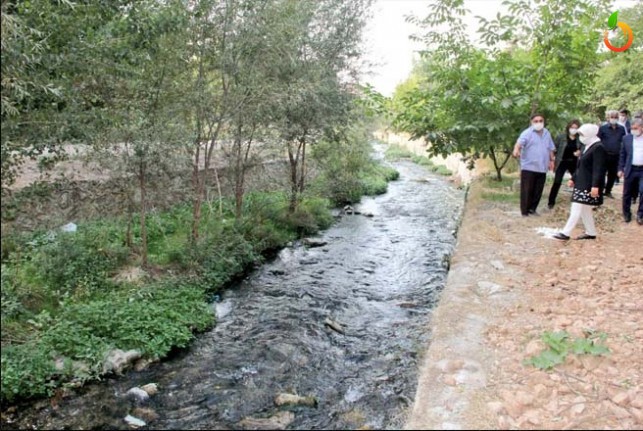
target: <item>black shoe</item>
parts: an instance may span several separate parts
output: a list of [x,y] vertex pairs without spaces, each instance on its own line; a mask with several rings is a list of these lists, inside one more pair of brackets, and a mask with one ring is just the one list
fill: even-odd
[[554,208],[554,204],[548,204],[548,209],[551,210]]
[[570,239],[570,237],[566,235],[561,232],[559,232],[552,237],[555,239],[562,240],[566,241]]
[[589,234],[584,234],[574,238],[577,240],[591,240],[596,239],[596,236],[588,235]]
[[529,215],[536,216],[540,216],[540,215],[537,211],[533,210],[530,210],[529,213]]
[[643,217],[637,217],[637,222],[639,225],[643,225]]
[[623,217],[625,223],[630,223],[632,219],[632,215],[630,214],[625,214]]
[[614,199],[614,197],[610,191],[609,193],[605,193],[604,196],[609,198]]

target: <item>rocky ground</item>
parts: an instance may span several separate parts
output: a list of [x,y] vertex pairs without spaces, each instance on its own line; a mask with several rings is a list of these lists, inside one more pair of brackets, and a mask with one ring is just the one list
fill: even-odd
[[[568,194],[561,193],[559,205],[552,211],[544,210],[540,217],[521,218],[516,202],[502,203],[481,199],[481,183],[475,183],[471,191],[445,291],[432,319],[432,342],[425,356],[415,402],[406,427],[410,429],[643,429],[643,226],[623,222],[620,215],[620,186],[616,187],[617,200],[609,200],[595,213],[599,234],[598,240],[561,242],[547,237],[562,227],[569,213]],[[605,345],[609,350],[608,355],[568,354],[564,362],[548,370],[542,370],[523,362],[550,347],[541,339],[545,332],[567,331],[570,340],[578,339]],[[583,233],[581,222],[574,235]]]

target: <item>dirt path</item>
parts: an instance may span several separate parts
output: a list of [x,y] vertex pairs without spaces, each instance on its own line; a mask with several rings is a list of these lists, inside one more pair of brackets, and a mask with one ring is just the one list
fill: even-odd
[[[643,429],[643,227],[621,222],[620,199],[610,200],[595,213],[599,232],[598,240],[559,242],[537,233],[540,227],[561,229],[570,211],[566,201],[540,217],[521,218],[516,204],[495,203],[480,199],[482,184],[472,186],[446,288],[432,319],[432,343],[426,353],[414,405],[406,429]],[[550,371],[542,371],[530,365],[524,365],[522,361],[545,350],[541,337],[544,332],[566,330],[572,337],[585,337],[590,331],[607,334],[604,344],[611,350],[609,356],[568,355],[565,362]],[[580,223],[574,235],[582,233]]]

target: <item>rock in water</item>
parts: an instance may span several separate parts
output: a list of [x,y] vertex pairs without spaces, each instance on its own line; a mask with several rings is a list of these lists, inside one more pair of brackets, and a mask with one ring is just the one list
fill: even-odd
[[327,245],[327,242],[322,240],[316,239],[312,239],[308,238],[303,240],[303,243],[307,246],[311,248],[320,247]]
[[290,405],[302,405],[311,407],[315,407],[317,404],[317,400],[313,397],[304,397],[293,394],[283,393],[278,395],[275,399],[275,403],[277,406]]
[[324,322],[324,324],[333,330],[343,335],[345,334],[345,333],[341,325],[327,317]]
[[103,364],[103,373],[113,372],[116,374],[121,374],[124,369],[131,365],[131,364],[142,356],[141,352],[137,350],[130,350],[126,352],[120,349],[114,349],[107,354]]
[[126,423],[132,427],[136,428],[145,426],[146,424],[147,423],[140,419],[130,415],[127,415],[124,419]]
[[140,407],[136,408],[132,411],[132,417],[140,418],[148,423],[152,422],[158,419],[160,415],[153,410],[149,408],[144,408]]
[[146,392],[149,396],[152,396],[158,393],[158,388],[157,384],[153,383],[150,383],[143,386],[141,386],[141,389]]
[[237,424],[244,429],[257,430],[284,430],[288,425],[294,421],[295,417],[294,413],[290,412],[280,412],[269,418],[255,418],[249,417],[244,419]]
[[138,387],[136,387],[129,389],[126,393],[126,397],[130,398],[136,401],[137,402],[142,403],[146,402],[149,398],[149,393],[144,390],[143,389]]

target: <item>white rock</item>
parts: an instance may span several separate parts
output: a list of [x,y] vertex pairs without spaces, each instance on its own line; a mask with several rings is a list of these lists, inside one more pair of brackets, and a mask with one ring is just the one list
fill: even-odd
[[145,426],[146,424],[147,423],[140,419],[130,415],[127,415],[124,419],[127,424],[131,426],[136,428]]
[[77,226],[75,223],[71,222],[65,225],[60,228],[63,232],[76,232],[77,230]]

